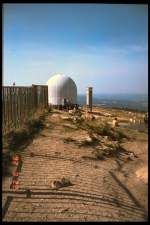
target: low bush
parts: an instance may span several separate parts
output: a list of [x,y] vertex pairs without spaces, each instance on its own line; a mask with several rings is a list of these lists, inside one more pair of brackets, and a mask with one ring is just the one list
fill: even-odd
[[25,143],[26,143],[27,140],[29,140],[33,139],[34,135],[40,131],[40,130],[44,128],[44,119],[45,115],[42,115],[37,118],[32,119],[27,121],[24,125],[25,126],[19,129],[15,130],[14,130],[8,133],[5,138],[7,141],[7,148],[11,150],[16,150],[14,149],[18,148]]
[[75,141],[75,140],[69,137],[67,138],[65,138],[63,139],[64,143],[76,142]]
[[43,122],[44,118],[45,117],[41,116],[40,117],[35,119],[29,120],[29,121],[25,123],[26,128],[30,134],[31,135],[38,132],[39,131],[44,128],[44,120]]
[[11,131],[7,136],[8,148],[12,150],[16,150],[14,149],[16,148],[24,143],[29,137],[29,135],[28,130],[23,128],[24,129],[20,129],[15,131]]
[[105,160],[105,156],[103,152],[101,150],[97,149],[93,152],[95,157],[95,158],[101,160]]
[[90,141],[86,140],[82,141],[79,145],[79,147],[88,147],[95,146],[99,144],[99,140],[95,138],[91,138],[93,139]]
[[83,121],[82,123],[82,121],[77,123],[78,128],[88,131],[89,134],[91,135],[95,133],[95,134],[103,136],[108,136],[110,140],[117,141],[117,140],[120,141],[124,138],[128,138],[122,131],[112,128],[107,124],[103,125],[96,126],[94,123],[94,125],[90,124],[87,122]]

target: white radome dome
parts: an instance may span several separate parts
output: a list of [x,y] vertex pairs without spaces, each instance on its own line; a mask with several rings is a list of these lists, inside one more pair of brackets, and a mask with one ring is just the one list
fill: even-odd
[[53,76],[47,81],[46,85],[48,85],[48,100],[49,104],[56,105],[61,105],[63,99],[68,99],[71,104],[77,104],[77,88],[75,82],[69,77],[65,75],[61,74],[57,74]]

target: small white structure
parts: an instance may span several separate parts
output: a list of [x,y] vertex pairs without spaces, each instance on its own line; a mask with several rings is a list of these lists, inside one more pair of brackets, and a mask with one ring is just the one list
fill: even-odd
[[112,128],[116,127],[117,125],[118,127],[118,122],[116,117],[112,122]]
[[91,87],[87,87],[86,92],[86,99],[87,111],[92,112],[92,93],[93,95],[92,91],[93,93],[93,88]]
[[65,103],[73,105],[77,104],[77,88],[75,83],[70,77],[60,74],[56,74],[49,79],[46,84],[48,85],[48,101],[50,105],[57,106],[61,106],[65,105]]
[[129,119],[130,123],[133,123],[133,119],[131,118]]

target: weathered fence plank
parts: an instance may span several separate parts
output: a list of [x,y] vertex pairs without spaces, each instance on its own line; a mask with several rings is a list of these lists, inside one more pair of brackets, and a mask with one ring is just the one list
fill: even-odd
[[3,86],[2,89],[2,101],[3,111],[2,109],[3,117],[2,121],[3,133],[4,135],[12,130],[19,128],[24,124],[24,122],[33,117],[35,112],[40,110],[41,112],[48,107],[48,86],[44,85],[32,85],[31,87],[15,86]]

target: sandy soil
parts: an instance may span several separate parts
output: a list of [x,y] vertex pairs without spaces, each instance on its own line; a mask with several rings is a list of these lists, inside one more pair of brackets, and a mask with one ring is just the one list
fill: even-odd
[[[67,143],[63,140],[68,137],[80,140],[87,135],[85,131],[75,129],[74,125],[69,121],[61,119],[61,116],[68,116],[63,112],[47,116],[45,121],[46,127],[21,154],[23,162],[19,179],[19,190],[13,191],[10,187],[12,177],[6,178],[3,181],[3,221],[147,221],[147,214],[148,208],[147,204],[148,194],[148,183],[147,172],[148,163],[147,159],[148,153],[147,139],[127,141],[121,145],[128,151],[134,153],[134,158],[130,161],[125,155],[120,158],[111,157],[104,160],[94,160],[92,157],[93,147],[80,147],[74,142]],[[52,187],[53,181],[62,179],[64,177],[71,181],[72,185],[53,190]],[[72,130],[66,127],[68,126],[72,126]],[[27,189],[31,190],[29,195]]]

